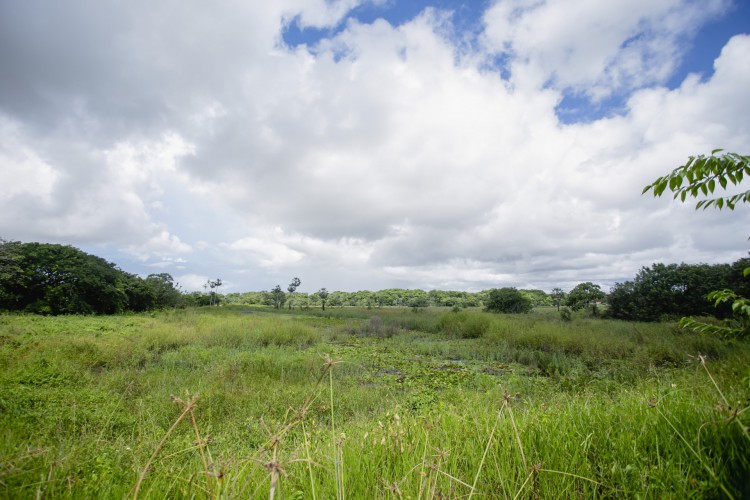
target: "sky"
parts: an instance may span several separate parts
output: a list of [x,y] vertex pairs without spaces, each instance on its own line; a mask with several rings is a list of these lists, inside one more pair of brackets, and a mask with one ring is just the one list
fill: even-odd
[[99,256],[134,274],[170,273],[184,290],[200,290],[208,279],[222,278],[224,293],[284,288],[296,275],[303,281],[299,291],[410,288],[478,291],[498,287],[567,289],[590,280],[606,290],[654,263],[728,263],[747,255],[750,217],[746,209],[695,211],[692,205],[641,194],[643,187],[696,155],[718,148],[750,154],[750,2],[743,0],[225,0],[214,1],[0,0],[0,239],[68,244]]

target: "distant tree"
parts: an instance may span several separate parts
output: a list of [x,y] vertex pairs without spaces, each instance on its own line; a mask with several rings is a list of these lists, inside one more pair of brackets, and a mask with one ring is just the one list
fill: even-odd
[[127,298],[127,304],[126,309],[135,312],[140,312],[150,310],[155,308],[155,296],[150,286],[141,277],[123,272],[118,286],[125,294]]
[[283,308],[283,306],[286,300],[286,296],[284,292],[281,288],[280,285],[276,285],[270,292],[270,299],[272,304],[275,309],[279,309]]
[[327,301],[329,297],[329,293],[326,288],[321,288],[316,294],[318,298],[319,298],[322,305],[322,310],[325,311],[325,306]]
[[292,295],[301,284],[301,282],[299,278],[298,277],[294,277],[290,284],[288,285],[287,290],[290,296],[289,305],[288,303],[289,310],[291,310],[293,304],[291,299]]
[[207,285],[211,289],[209,305],[218,305],[218,298],[216,290],[223,285],[221,278],[217,278],[215,281],[208,280]]
[[550,295],[553,305],[556,306],[558,311],[560,311],[560,306],[564,303],[566,296],[565,292],[560,288],[553,288]]
[[172,276],[168,273],[149,274],[145,280],[145,282],[154,295],[154,306],[157,308],[167,308],[180,306],[182,302],[182,295],[177,286]]
[[543,290],[533,289],[525,290],[527,289],[522,289],[518,291],[531,301],[533,307],[546,306],[551,305],[552,301],[550,297]]
[[489,290],[488,297],[485,306],[486,311],[501,313],[529,313],[533,308],[532,302],[515,288],[511,287],[504,287],[506,288],[494,289]]
[[409,300],[409,305],[412,309],[412,311],[416,313],[425,310],[429,305],[429,300],[427,296],[416,296]]
[[592,315],[596,316],[598,313],[597,303],[604,300],[606,296],[599,285],[589,282],[577,284],[570,292],[567,297],[566,304],[572,309],[576,311],[591,306]]

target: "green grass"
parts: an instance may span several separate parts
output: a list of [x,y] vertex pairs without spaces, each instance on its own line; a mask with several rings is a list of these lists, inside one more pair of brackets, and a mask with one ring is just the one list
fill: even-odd
[[[0,316],[0,498],[62,497],[109,498],[127,496],[162,497],[389,498],[506,498],[631,497],[672,498],[750,496],[750,436],[747,432],[750,398],[750,345],[679,332],[673,324],[639,324],[576,317],[564,323],[553,309],[520,316],[496,315],[470,310],[455,313],[438,308],[416,313],[404,308],[271,311],[267,309],[228,307],[109,317],[70,317]],[[195,407],[184,405],[199,394]]]

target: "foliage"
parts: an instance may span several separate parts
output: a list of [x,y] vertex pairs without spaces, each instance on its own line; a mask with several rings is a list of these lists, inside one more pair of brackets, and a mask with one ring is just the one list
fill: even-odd
[[566,307],[561,308],[563,309],[558,309],[559,314],[562,321],[571,321],[572,319],[572,310]]
[[[297,289],[301,284],[301,280],[297,277],[294,277],[290,283],[287,288],[290,298],[290,300]],[[288,301],[289,310],[291,310],[292,306],[292,300]]]
[[182,295],[177,286],[172,276],[167,273],[149,274],[145,280],[147,287],[151,290],[154,300],[153,304],[155,308],[167,308],[180,306],[182,302]]
[[133,290],[122,285],[133,278],[126,276],[112,264],[98,257],[90,255],[70,246],[38,243],[0,242],[2,269],[0,273],[0,309],[21,310],[46,314],[108,314],[125,310],[129,304],[126,290]]
[[591,282],[585,282],[577,285],[567,294],[566,305],[575,311],[591,306],[592,311],[592,315],[596,316],[597,312],[597,302],[603,301],[607,295],[602,291],[600,286]]
[[452,336],[468,339],[474,339],[479,338],[488,332],[491,326],[491,320],[488,316],[483,314],[462,311],[458,312],[445,313],[441,315],[438,324],[439,332]]
[[533,307],[537,307],[548,306],[552,305],[552,298],[546,293],[542,290],[536,289],[522,289],[518,291],[531,302]]
[[511,287],[506,287],[499,289],[494,289],[490,290],[488,300],[485,307],[487,311],[502,313],[529,313],[533,308],[532,302],[515,288]]
[[271,291],[268,296],[268,299],[275,309],[281,309],[286,301],[286,296],[284,292],[281,288],[280,285],[276,285]]
[[[725,206],[733,211],[738,202],[746,203],[750,201],[750,190],[742,192],[713,197],[717,184],[724,192],[729,187],[736,188],[741,184],[746,175],[750,176],[750,156],[745,156],[734,153],[727,153],[717,156],[723,150],[715,149],[709,157],[702,155],[695,157],[691,156],[686,164],[677,168],[667,175],[659,178],[644,188],[642,195],[652,189],[654,196],[661,196],[664,191],[668,189],[674,193],[673,198],[685,202],[687,197],[704,199],[697,202],[696,209],[714,207],[720,210]],[[731,292],[717,291],[718,299],[715,303],[731,302],[733,311],[738,319],[739,326],[730,326],[721,334],[741,337],[746,336],[747,326],[750,322],[750,309],[745,308],[746,299]],[[713,331],[713,326],[703,322],[683,318],[682,326],[704,332]],[[750,274],[750,266],[743,270],[744,277]],[[733,303],[739,303],[736,308]]]
[[222,281],[219,277],[215,280],[208,280],[204,286],[210,288],[211,290],[209,297],[209,305],[211,306],[219,304],[219,297],[214,289],[217,289],[223,285]]
[[716,156],[724,150],[716,149],[707,157],[703,155],[696,156],[690,156],[687,163],[677,168],[667,175],[659,178],[644,188],[642,195],[652,189],[654,196],[661,196],[667,188],[674,193],[673,198],[685,202],[687,197],[696,198],[706,198],[697,202],[696,209],[714,207],[721,209],[726,207],[733,211],[737,203],[750,201],[750,190],[735,194],[715,197],[711,197],[717,186],[726,191],[729,186],[735,187],[740,185],[746,175],[750,177],[750,156],[745,156],[734,153],[726,153]]
[[730,289],[741,294],[750,293],[750,283],[742,277],[742,269],[750,264],[750,259],[742,259],[730,265],[726,264],[709,265],[705,264],[692,265],[688,264],[654,264],[649,268],[644,267],[638,273],[633,281],[615,284],[609,295],[607,314],[614,318],[638,321],[656,321],[692,315],[708,315],[715,314],[722,319],[732,314],[732,308],[727,305],[715,308],[706,298],[713,290]]
[[565,292],[560,288],[553,288],[550,294],[552,301],[552,305],[556,306],[558,311],[560,311],[560,307],[564,302],[566,298]]
[[317,295],[320,300],[322,305],[322,309],[325,310],[325,306],[329,296],[329,293],[326,288],[320,288],[322,289],[318,290]]

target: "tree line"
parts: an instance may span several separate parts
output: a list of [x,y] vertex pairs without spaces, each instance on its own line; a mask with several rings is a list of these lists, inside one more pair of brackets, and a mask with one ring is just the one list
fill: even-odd
[[0,310],[56,315],[69,314],[112,314],[124,312],[139,312],[163,308],[207,305],[219,302],[219,297],[213,289],[221,285],[221,280],[212,281],[211,293],[184,293],[169,273],[150,274],[145,278],[120,270],[115,264],[67,245],[40,243],[28,243],[0,240]]
[[750,282],[742,272],[750,266],[750,258],[741,259],[731,264],[656,264],[642,268],[632,280],[616,284],[607,295],[596,283],[581,283],[568,292],[556,287],[550,294],[540,290],[519,290],[507,287],[477,292],[391,288],[377,291],[329,292],[325,287],[311,294],[298,291],[302,281],[295,276],[285,291],[278,285],[269,291],[221,294],[216,292],[223,282],[219,279],[206,282],[206,293],[183,291],[168,273],[151,274],[144,278],[123,271],[114,264],[70,246],[41,243],[24,243],[0,240],[0,310],[50,314],[112,314],[130,311],[137,312],[163,308],[226,304],[265,305],[277,308],[345,307],[350,306],[373,308],[388,307],[408,307],[418,310],[428,307],[482,307],[492,312],[523,313],[540,306],[568,307],[573,310],[589,309],[591,314],[632,321],[654,321],[678,319],[685,316],[714,316],[727,319],[732,313],[731,305],[726,303],[716,306],[706,298],[714,290],[729,290],[741,296],[750,296]]

